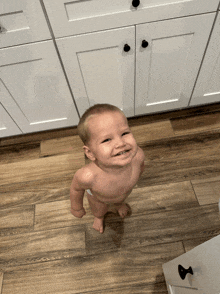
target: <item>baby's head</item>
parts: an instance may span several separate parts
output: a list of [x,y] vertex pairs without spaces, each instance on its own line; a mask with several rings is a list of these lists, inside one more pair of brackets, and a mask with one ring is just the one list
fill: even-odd
[[127,119],[122,111],[117,107],[113,105],[109,104],[95,104],[95,105],[86,110],[82,117],[80,119],[79,123],[77,127],[78,133],[80,137],[84,144],[85,145],[87,146],[92,136],[92,131],[93,130],[89,129],[89,120],[96,115],[102,114],[110,112],[118,112],[122,114],[125,118],[127,121]]
[[86,156],[88,158],[102,168],[107,167],[125,167],[130,163],[137,152],[137,144],[128,125],[127,119],[122,111],[118,108],[109,104],[96,104],[87,110],[82,116],[78,125],[78,133],[84,144],[83,148]]

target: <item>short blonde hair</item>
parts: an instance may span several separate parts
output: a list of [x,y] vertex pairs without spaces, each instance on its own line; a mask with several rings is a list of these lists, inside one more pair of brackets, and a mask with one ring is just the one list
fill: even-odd
[[77,127],[78,134],[85,146],[86,145],[87,145],[90,139],[91,134],[90,133],[88,128],[88,124],[89,118],[90,118],[94,115],[101,114],[108,112],[119,112],[124,116],[125,116],[123,112],[117,107],[113,105],[109,104],[95,104],[95,105],[86,110],[85,112],[80,119],[79,123]]

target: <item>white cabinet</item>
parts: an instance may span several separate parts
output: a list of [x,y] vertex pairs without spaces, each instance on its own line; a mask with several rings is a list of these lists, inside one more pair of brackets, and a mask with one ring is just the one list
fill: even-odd
[[2,105],[0,102],[0,137],[4,137],[8,136],[17,135],[22,133],[20,129],[18,127],[14,122]]
[[190,103],[190,106],[196,105],[216,102],[220,102],[220,14],[218,14],[211,37],[202,65],[195,87]]
[[62,38],[56,40],[79,111],[81,116],[90,105],[97,103],[111,103],[122,109],[127,117],[188,106],[189,101],[205,49],[214,19],[215,13],[210,14],[195,16],[146,24],[82,35]]
[[38,41],[42,40],[51,39],[51,35],[39,0],[18,0],[20,1],[12,0],[1,0],[0,7],[0,48],[7,47],[15,45]]
[[[201,15],[140,25],[137,26],[136,53],[137,62],[136,71],[135,115],[137,115],[179,108],[188,106],[192,91],[203,56],[215,15],[214,14]],[[144,49],[141,45],[143,40],[148,41],[148,46]]]
[[92,0],[88,1],[68,0],[43,0],[50,20],[51,25],[56,38],[73,35],[98,31],[113,28],[118,28],[136,24],[162,20],[186,16],[203,13],[216,11],[220,0],[136,0]]
[[[118,29],[101,32],[70,37],[56,40],[67,74],[79,112],[81,116],[88,107],[98,103],[111,103],[122,109],[127,116],[134,116],[134,73],[135,51],[135,26]],[[130,50],[126,53],[124,50],[125,43],[130,46]]]
[[32,132],[75,125],[78,123],[79,118],[65,78],[53,43],[52,41],[41,42],[2,49],[0,51],[0,90],[1,88],[0,102],[19,127],[23,133]]
[[[220,234],[218,236],[196,247],[190,251],[163,265],[163,269],[166,281],[169,294],[220,294],[220,284],[219,280],[220,274]],[[179,271],[179,264],[186,270],[185,275],[184,270],[180,270],[184,275],[181,277]],[[186,273],[191,267],[193,275]]]

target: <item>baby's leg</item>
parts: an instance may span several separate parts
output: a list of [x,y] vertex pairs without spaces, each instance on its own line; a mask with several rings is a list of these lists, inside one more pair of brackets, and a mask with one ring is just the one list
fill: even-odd
[[87,196],[90,207],[92,212],[95,217],[94,219],[93,228],[101,233],[103,233],[104,229],[103,223],[104,219],[104,215],[107,213],[108,209],[108,205],[95,199],[95,197],[94,196],[87,193]]
[[119,214],[121,218],[125,218],[123,217],[127,216],[128,213],[130,209],[128,205],[127,204],[123,202],[124,203],[121,203],[115,204],[116,208],[117,209]]

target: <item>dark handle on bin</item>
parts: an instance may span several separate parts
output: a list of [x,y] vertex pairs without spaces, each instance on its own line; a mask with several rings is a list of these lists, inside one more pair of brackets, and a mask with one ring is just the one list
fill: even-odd
[[193,271],[191,266],[187,269],[186,270],[183,266],[179,265],[178,266],[178,271],[180,276],[183,281],[188,273],[192,275],[193,275]]

